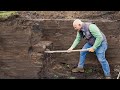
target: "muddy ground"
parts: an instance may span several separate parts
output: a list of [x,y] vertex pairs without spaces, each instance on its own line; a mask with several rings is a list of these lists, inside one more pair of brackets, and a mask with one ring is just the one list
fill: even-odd
[[[78,62],[78,60],[79,58],[76,61],[75,58],[73,56],[75,56],[75,54],[77,54],[78,56],[77,57],[79,57],[79,54],[78,53],[70,53],[70,54],[66,53],[60,53],[60,54],[46,54],[42,52],[42,53],[39,54],[42,54],[42,57],[43,57],[42,59],[39,58],[39,62],[41,60],[42,65],[39,65],[39,63],[38,64],[34,64],[36,66],[33,66],[33,64],[31,64],[31,60],[29,61],[30,57],[29,57],[29,54],[30,52],[28,52],[31,49],[31,46],[34,51],[34,48],[32,47],[38,43],[41,43],[41,41],[47,41],[50,40],[50,41],[53,41],[56,40],[57,38],[55,39],[51,37],[46,36],[49,35],[49,34],[45,34],[43,30],[41,35],[41,32],[38,32],[39,30],[42,30],[38,27],[38,24],[37,27],[34,24],[33,27],[26,27],[26,26],[23,26],[25,22],[25,25],[28,25],[29,26],[29,24],[34,23],[33,21],[30,21],[28,22],[23,19],[74,19],[74,18],[81,18],[81,19],[108,19],[108,20],[116,20],[119,21],[120,18],[120,12],[119,11],[19,11],[19,16],[17,17],[10,18],[8,19],[7,23],[4,22],[4,23],[1,22],[1,25],[5,25],[5,26],[13,26],[12,28],[14,28],[18,30],[18,33],[20,31],[20,33],[22,33],[23,36],[24,36],[24,38],[22,38],[23,41],[24,41],[23,44],[20,44],[23,45],[21,49],[22,52],[19,52],[19,49],[20,47],[14,47],[13,48],[17,48],[17,50],[14,50],[16,52],[17,51],[18,52],[12,55],[15,55],[16,54],[16,56],[15,56],[15,60],[11,59],[10,60],[13,60],[12,62],[16,61],[15,62],[18,62],[18,63],[12,63],[12,66],[14,66],[14,64],[18,64],[18,68],[19,68],[19,70],[17,70],[17,74],[20,74],[18,76],[16,76],[16,73],[14,73],[14,70],[12,71],[11,72],[7,70],[5,71],[2,68],[0,68],[0,71],[2,74],[0,74],[1,78],[28,78],[24,75],[27,74],[27,73],[24,72],[29,72],[28,74],[31,74],[31,76],[29,78],[34,78],[32,76],[37,74],[39,79],[104,79],[104,75],[100,64],[85,64],[84,70],[85,69],[85,73],[73,73],[71,71],[75,67],[75,68]],[[118,71],[120,67],[120,65],[117,65],[117,64],[110,64],[110,67],[111,67],[111,75],[112,75],[112,79],[116,79],[118,74]],[[57,43],[52,45],[52,49],[67,49],[65,47],[60,47],[58,42],[58,46]],[[0,65],[1,67],[4,67],[4,59],[6,60],[6,57],[4,59],[1,59]],[[28,31],[30,32],[29,34],[20,31],[21,29],[24,29],[25,30],[27,28]],[[19,62],[17,60],[19,60],[19,57],[21,58],[20,60],[23,62],[21,64],[26,64],[22,66],[19,66]],[[22,76],[21,72],[23,70],[23,68],[27,68],[26,71],[23,71],[24,73],[23,73],[23,76]],[[12,48],[10,47],[12,44],[15,44],[8,41],[10,44],[9,46],[10,48]],[[4,45],[2,44],[5,47],[6,50],[6,46],[7,48],[9,47],[7,45]],[[57,36],[59,36],[60,34],[58,33],[58,31],[56,31],[57,32]],[[35,68],[35,70],[34,69],[31,69],[30,70],[28,68],[32,68],[32,67]],[[31,74],[32,73],[32,70],[34,71],[35,74]],[[18,28],[15,25],[21,26]],[[4,27],[1,28],[1,30],[4,30]],[[16,43],[20,45],[19,41]],[[18,34],[19,37],[21,37],[21,35]],[[8,61],[5,61],[5,63],[8,63]],[[54,33],[53,34],[50,34],[54,36]],[[8,64],[8,65],[11,65],[11,63]],[[13,34],[11,33],[9,36]],[[41,37],[39,39],[36,38]],[[14,19],[17,18],[17,20]],[[6,35],[5,33],[2,33]],[[21,39],[20,42],[22,42]],[[26,44],[26,42],[29,42]],[[50,49],[50,47],[47,48]],[[1,52],[1,55],[2,55],[2,52]],[[25,53],[22,53],[22,52],[25,52]],[[37,67],[37,70],[36,70],[36,67]],[[48,33],[50,32],[48,31]],[[33,35],[32,37],[31,35]],[[67,45],[66,47],[68,47]],[[13,54],[14,52],[12,52]],[[25,55],[24,57],[23,55]],[[25,63],[23,63],[25,61]],[[17,67],[17,65],[15,65]],[[20,67],[22,67],[21,69]],[[13,72],[12,74],[11,72]],[[36,52],[39,53],[39,52]],[[16,68],[15,71],[16,71]],[[11,56],[10,57],[11,58]]]

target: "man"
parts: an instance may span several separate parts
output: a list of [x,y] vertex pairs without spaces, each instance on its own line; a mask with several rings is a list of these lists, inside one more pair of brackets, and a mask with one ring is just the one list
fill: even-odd
[[68,50],[69,50],[69,52],[75,48],[78,44],[82,38],[86,38],[87,42],[83,47],[82,49],[88,49],[88,51],[80,52],[80,59],[78,65],[75,69],[72,70],[72,72],[84,72],[84,65],[86,57],[86,55],[90,52],[95,52],[98,59],[102,67],[104,74],[106,78],[107,79],[111,79],[110,69],[109,64],[105,57],[105,53],[107,49],[107,41],[105,36],[100,30],[94,23],[87,23],[83,22],[79,19],[77,19],[73,22],[73,26],[74,28],[77,32],[76,38],[71,46]]

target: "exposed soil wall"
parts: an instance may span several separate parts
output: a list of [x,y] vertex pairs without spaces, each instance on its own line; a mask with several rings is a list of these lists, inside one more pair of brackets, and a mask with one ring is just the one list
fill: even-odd
[[0,22],[0,78],[36,78],[40,78],[37,76],[39,76],[38,74],[41,70],[43,67],[43,60],[44,56],[43,51],[47,48],[45,47],[50,46],[51,42],[49,41],[41,41],[42,33],[40,27],[41,27],[40,25],[36,25],[36,22],[33,22],[25,20],[20,18],[17,18],[15,19],[3,21]]

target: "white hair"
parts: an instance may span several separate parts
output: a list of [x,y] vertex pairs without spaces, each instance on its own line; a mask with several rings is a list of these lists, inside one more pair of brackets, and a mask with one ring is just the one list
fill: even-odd
[[79,19],[75,19],[77,20],[74,20],[73,25],[78,24],[82,25],[83,22]]

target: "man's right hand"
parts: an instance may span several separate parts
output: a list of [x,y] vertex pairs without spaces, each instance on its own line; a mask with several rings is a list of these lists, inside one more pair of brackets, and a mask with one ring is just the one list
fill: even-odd
[[69,48],[68,51],[69,54],[73,49],[74,48]]

